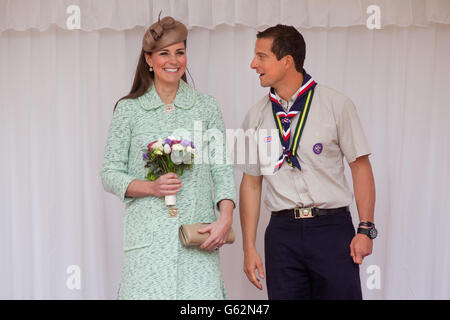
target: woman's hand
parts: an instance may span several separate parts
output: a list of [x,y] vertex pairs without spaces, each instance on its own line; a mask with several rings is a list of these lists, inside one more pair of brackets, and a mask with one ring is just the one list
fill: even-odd
[[179,192],[182,185],[181,181],[175,173],[168,173],[161,176],[155,181],[151,182],[150,189],[150,194],[156,197],[160,197],[168,195],[173,195]]
[[224,222],[219,219],[218,221],[212,223],[204,228],[198,230],[198,232],[202,234],[208,232],[211,234],[206,241],[200,246],[201,249],[212,250],[220,248],[225,243],[231,228],[231,223]]
[[203,228],[197,231],[202,234],[208,232],[211,234],[206,241],[200,246],[201,249],[212,250],[220,248],[225,243],[231,229],[232,223],[232,215],[234,207],[233,201],[227,199],[223,199],[219,204],[221,214],[218,220]]

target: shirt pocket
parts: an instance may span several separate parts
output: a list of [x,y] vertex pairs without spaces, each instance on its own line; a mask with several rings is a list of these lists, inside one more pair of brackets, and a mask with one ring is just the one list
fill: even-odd
[[313,126],[308,127],[309,131],[305,130],[301,140],[297,154],[299,156],[300,160],[313,167],[331,167],[336,165],[336,160],[340,153],[340,149],[338,144],[336,126],[324,123],[317,123],[319,124],[309,123]]

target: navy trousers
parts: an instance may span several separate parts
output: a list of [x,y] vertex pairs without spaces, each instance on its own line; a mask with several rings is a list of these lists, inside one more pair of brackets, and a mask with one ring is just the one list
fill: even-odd
[[359,272],[359,265],[355,264],[350,254],[350,244],[355,232],[350,213],[341,214],[334,214],[304,219],[295,219],[291,217],[272,216],[265,232],[265,246],[266,278],[269,300],[300,299],[310,300],[325,299],[362,299],[361,286]]

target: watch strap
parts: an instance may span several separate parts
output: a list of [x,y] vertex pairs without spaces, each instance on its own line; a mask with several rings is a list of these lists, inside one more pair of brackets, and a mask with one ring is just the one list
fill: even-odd
[[[374,227],[370,228],[360,228],[360,226],[357,230],[358,235],[359,234],[363,234],[367,236],[372,240],[376,238],[377,234],[377,232],[375,228]],[[372,233],[372,230],[374,230],[374,233]]]
[[374,227],[375,225],[374,223],[366,221],[362,221],[364,222],[360,222],[359,225],[359,226]]

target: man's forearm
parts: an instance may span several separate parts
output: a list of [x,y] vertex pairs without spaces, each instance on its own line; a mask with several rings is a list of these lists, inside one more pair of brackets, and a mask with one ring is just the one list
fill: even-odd
[[365,221],[374,222],[374,216],[375,198],[376,196],[374,179],[370,162],[367,155],[363,157],[359,158],[354,162],[350,166],[352,174],[355,198],[359,217],[361,221]]
[[244,175],[240,188],[240,216],[243,239],[243,247],[244,251],[250,250],[255,248],[255,243],[260,211],[260,205],[262,185],[262,177],[245,177]]

